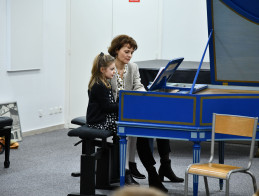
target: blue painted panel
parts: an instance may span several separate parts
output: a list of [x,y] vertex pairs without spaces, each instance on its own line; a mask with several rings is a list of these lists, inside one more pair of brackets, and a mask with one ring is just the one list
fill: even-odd
[[245,17],[246,18],[256,23],[259,23],[259,1],[257,0],[251,0],[247,1],[243,0],[222,0],[223,2],[233,9],[238,13]]
[[[125,127],[125,134],[122,134],[118,132],[118,135],[122,135],[123,137],[126,133],[126,135],[137,136],[154,138],[155,135],[155,138],[168,138],[168,139],[172,138],[180,140],[199,141],[207,141],[211,139],[211,131],[204,131],[201,133],[197,131],[189,131],[188,129],[184,130],[170,129],[155,129],[147,127],[143,127],[139,126],[141,127]],[[197,137],[193,137],[193,134],[196,134]],[[202,135],[204,137],[199,137]]]
[[202,105],[201,113],[202,117],[201,124],[203,126],[208,126],[212,121],[212,113],[230,114],[237,115],[249,116],[254,117],[258,116],[259,118],[259,97],[258,95],[254,96],[250,95],[251,96],[243,96],[237,95],[229,96],[224,95],[220,96],[208,96],[204,97],[201,99]]
[[259,13],[259,0],[253,0],[246,1],[242,0],[221,0],[217,1],[211,0],[207,0],[208,35],[213,28],[213,36],[209,44],[210,54],[210,60],[211,80],[213,84],[218,84],[220,85],[224,83],[229,85],[254,86],[259,86],[258,74],[258,45],[259,33],[258,35]]
[[156,123],[175,124],[183,124],[194,125],[195,117],[194,119],[195,111],[195,104],[196,100],[194,96],[183,96],[168,94],[162,93],[164,94],[154,93],[136,93],[122,93],[121,96],[123,97],[121,102],[123,110],[121,113],[120,119],[123,121],[146,122]]

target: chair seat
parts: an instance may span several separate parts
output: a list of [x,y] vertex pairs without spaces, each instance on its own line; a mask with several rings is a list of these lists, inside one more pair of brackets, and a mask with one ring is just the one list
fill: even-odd
[[82,117],[78,117],[71,120],[71,123],[76,125],[80,125],[81,126],[86,125],[86,116],[80,116]]
[[231,170],[240,169],[243,167],[238,167],[229,165],[213,163],[206,163],[204,164],[194,164],[189,168],[188,172],[192,174],[207,176],[215,177],[217,178],[226,179],[228,174]]
[[0,116],[0,128],[3,128],[7,126],[11,126],[13,122],[13,119],[9,117],[2,116],[1,118]]
[[93,139],[97,138],[104,139],[109,137],[113,135],[113,132],[108,130],[103,130],[99,129],[91,128],[86,125],[85,125],[78,128],[72,130],[68,132],[68,136],[73,137],[78,137],[82,139]]

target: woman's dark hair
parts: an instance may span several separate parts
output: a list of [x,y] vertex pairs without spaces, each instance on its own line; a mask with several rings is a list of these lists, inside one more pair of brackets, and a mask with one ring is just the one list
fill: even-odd
[[118,56],[117,55],[117,51],[121,49],[123,46],[128,44],[131,47],[129,48],[133,48],[134,51],[137,50],[138,47],[136,41],[131,37],[127,35],[119,35],[117,36],[113,39],[109,48],[108,49],[109,54],[114,57]]

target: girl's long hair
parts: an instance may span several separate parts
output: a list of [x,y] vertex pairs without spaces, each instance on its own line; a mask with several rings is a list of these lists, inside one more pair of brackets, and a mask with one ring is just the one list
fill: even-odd
[[92,86],[100,81],[108,88],[111,88],[111,86],[109,82],[107,80],[103,75],[101,71],[100,71],[102,67],[106,69],[109,65],[115,61],[114,57],[113,57],[110,55],[106,55],[102,53],[100,53],[100,54],[96,56],[93,62],[92,70],[91,73],[91,77],[88,85],[88,89],[91,90]]

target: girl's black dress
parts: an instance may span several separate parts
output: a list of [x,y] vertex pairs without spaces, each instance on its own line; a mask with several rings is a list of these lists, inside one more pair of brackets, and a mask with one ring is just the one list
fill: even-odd
[[118,119],[118,104],[115,100],[112,93],[112,89],[111,88],[107,88],[100,80],[99,82],[94,84],[91,90],[92,91],[88,91],[89,98],[89,102],[87,110],[87,125],[90,127],[100,129],[110,130],[116,133],[117,133],[117,125],[116,123]]

